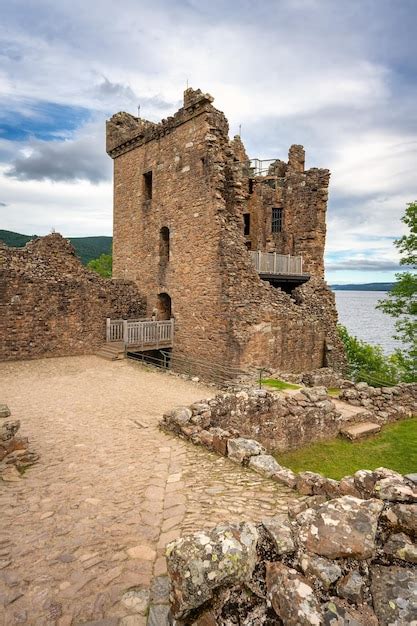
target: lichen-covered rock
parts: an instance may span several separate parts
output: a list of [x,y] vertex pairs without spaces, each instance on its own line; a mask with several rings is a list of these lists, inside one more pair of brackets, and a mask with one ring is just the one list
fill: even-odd
[[405,504],[399,503],[391,506],[383,512],[382,516],[386,524],[393,529],[405,531],[409,536],[417,537],[417,504]]
[[272,475],[271,478],[277,482],[285,485],[290,488],[295,488],[296,482],[296,474],[292,470],[288,469],[281,469]]
[[283,514],[263,520],[262,524],[270,537],[278,554],[280,555],[294,552],[295,546],[293,539],[292,528],[288,515]]
[[235,439],[228,439],[227,448],[228,457],[235,462],[243,464],[248,461],[250,457],[266,453],[265,452],[265,448],[256,441],[252,439],[248,439],[240,437]]
[[207,532],[200,532],[177,540],[167,545],[167,567],[171,582],[172,591],[171,596],[173,613],[176,618],[184,618],[191,610],[200,606],[212,597],[214,590],[225,584],[234,584],[248,580],[251,576],[255,566],[257,557],[256,549],[259,535],[255,525],[248,523],[220,525]]
[[0,441],[7,441],[13,438],[19,429],[20,427],[20,420],[11,420],[0,424]]
[[306,554],[302,554],[299,559],[301,567],[306,577],[315,581],[319,582],[323,588],[328,590],[329,586],[340,578],[342,574],[342,570],[336,562],[314,555]]
[[277,462],[273,456],[265,454],[260,454],[256,456],[251,456],[248,464],[250,468],[259,473],[267,477],[271,477],[279,471],[283,469]]
[[322,615],[319,603],[312,588],[308,583],[306,579],[295,570],[286,566],[282,563],[267,563],[266,568],[266,583],[268,596],[273,608],[278,616],[286,626],[320,626],[322,623]]
[[302,388],[300,391],[303,395],[307,397],[310,402],[317,402],[321,401],[328,400],[327,391],[325,387],[315,387],[313,388]]
[[417,545],[411,541],[411,540],[405,533],[398,533],[390,536],[390,537],[383,547],[384,553],[407,562],[413,563],[417,563]]
[[361,494],[355,485],[354,476],[344,476],[339,482],[339,490],[341,496],[348,495],[359,498],[361,497]]
[[417,581],[416,570],[394,566],[387,567],[375,565],[371,570],[371,590],[373,601],[374,609],[381,626],[410,626],[417,624]]
[[375,485],[374,492],[375,497],[385,500],[396,502],[411,502],[409,503],[417,502],[417,486],[411,487],[403,476],[398,477],[388,477],[378,481]]
[[318,495],[321,491],[321,485],[324,483],[325,479],[322,475],[309,471],[304,471],[299,473],[296,477],[296,488],[299,493],[303,495]]
[[374,612],[371,607],[364,605],[360,606],[360,608],[356,608],[343,601],[338,598],[333,598],[323,606],[323,626],[378,626],[378,621]]
[[360,500],[348,495],[329,501],[314,509],[309,509],[297,516],[296,520],[299,526],[299,541],[306,551],[332,559],[337,558],[349,558],[366,559],[372,557],[375,551],[375,538],[379,516],[383,507],[383,503],[375,499],[367,500]]
[[192,411],[187,407],[178,407],[180,408],[173,409],[169,415],[169,422],[179,427],[185,426],[191,421],[192,415]]
[[363,602],[366,583],[364,577],[360,574],[359,570],[356,569],[351,571],[337,583],[337,594],[341,597],[346,599],[354,603],[359,604]]
[[0,418],[6,418],[10,416],[11,414],[9,407],[5,404],[0,404]]

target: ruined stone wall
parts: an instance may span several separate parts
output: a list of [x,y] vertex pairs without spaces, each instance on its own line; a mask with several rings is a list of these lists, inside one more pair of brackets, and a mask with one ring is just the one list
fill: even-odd
[[[249,238],[251,249],[303,257],[303,270],[313,276],[324,278],[324,253],[326,230],[326,215],[330,172],[326,169],[304,169],[305,155],[303,146],[294,145],[289,149],[288,163],[279,160],[270,166],[270,174],[277,178],[258,176],[244,182],[247,195],[247,210],[251,216],[251,232]],[[272,208],[282,208],[283,223],[281,232],[272,233]]]
[[105,340],[106,317],[139,317],[145,315],[145,302],[133,282],[109,280],[102,278],[82,265],[69,242],[57,233],[29,242],[24,248],[0,247],[0,319],[0,360],[8,360],[94,353]]
[[[210,96],[188,89],[184,95],[184,106],[172,117],[156,125],[125,114],[116,114],[107,124],[108,152],[114,160],[114,277],[135,280],[147,297],[149,314],[158,304],[158,294],[165,293],[170,296],[175,324],[174,352],[240,367],[265,366],[298,372],[322,367],[327,361],[327,343],[337,344],[333,337],[335,313],[334,302],[327,297],[318,306],[310,296],[311,290],[297,300],[261,280],[253,267],[243,232],[243,215],[247,209],[249,193],[245,151],[240,139],[229,142],[227,119],[212,106]],[[302,192],[308,174],[301,170],[298,151],[294,150],[290,160],[289,177],[295,177],[293,185],[288,184],[287,193],[295,194],[290,206],[309,206],[317,216],[312,189],[307,193]],[[322,252],[315,238],[310,256],[312,270],[321,273],[318,260]],[[160,231],[164,227],[169,229],[169,260],[162,254]],[[152,196],[150,200],[144,175],[152,170]],[[306,220],[299,222],[306,238],[313,228]],[[330,363],[337,368],[343,365],[343,356]],[[334,346],[342,354],[341,343]],[[319,288],[327,289],[322,280]],[[320,240],[321,225],[316,234]]]

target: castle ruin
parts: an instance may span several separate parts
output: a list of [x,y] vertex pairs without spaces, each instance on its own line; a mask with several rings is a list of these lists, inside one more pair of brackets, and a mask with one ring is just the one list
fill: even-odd
[[227,118],[213,106],[212,96],[190,88],[184,92],[184,105],[173,116],[156,123],[122,112],[115,114],[107,123],[107,151],[114,162],[113,278],[134,280],[147,301],[147,316],[158,313],[158,319],[175,319],[174,354],[222,363],[241,368],[264,366],[288,372],[298,372],[329,366],[339,369],[344,365],[344,353],[336,331],[337,314],[333,295],[324,281],[324,256],[329,170],[313,168],[306,170],[303,146],[291,145],[288,161],[249,159],[240,137],[229,140]]

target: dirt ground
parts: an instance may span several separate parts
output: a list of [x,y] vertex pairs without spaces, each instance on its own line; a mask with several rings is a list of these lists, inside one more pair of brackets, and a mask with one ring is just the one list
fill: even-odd
[[0,402],[9,404],[13,418],[21,420],[21,434],[29,437],[32,449],[40,454],[40,462],[28,470],[20,483],[0,483],[0,614],[4,625],[22,624],[67,626],[81,624],[140,626],[146,624],[146,618],[125,600],[125,591],[135,586],[147,590],[155,578],[166,574],[164,548],[166,543],[185,533],[231,520],[258,520],[285,510],[292,495],[288,490],[203,449],[161,432],[157,426],[162,414],[175,406],[188,404],[212,396],[215,390],[130,361],[110,362],[94,356],[48,359],[0,364]]

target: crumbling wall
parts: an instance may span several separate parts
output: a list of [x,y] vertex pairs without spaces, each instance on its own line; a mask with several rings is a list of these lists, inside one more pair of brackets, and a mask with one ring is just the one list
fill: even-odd
[[59,234],[52,234],[28,243],[24,248],[10,248],[0,245],[0,319],[0,360],[8,360],[94,353],[105,340],[106,318],[139,317],[145,314],[145,302],[134,283],[127,281],[117,281],[105,279],[84,267],[76,256],[72,245]]

